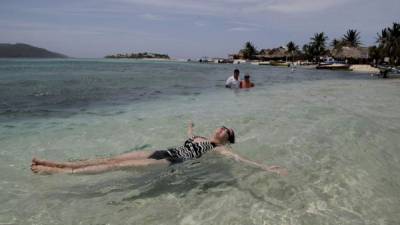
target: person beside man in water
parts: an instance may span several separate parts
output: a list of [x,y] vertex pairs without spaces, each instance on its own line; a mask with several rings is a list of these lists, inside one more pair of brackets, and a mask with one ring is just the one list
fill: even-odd
[[239,79],[240,73],[239,69],[235,69],[234,71],[234,75],[230,76],[226,81],[226,83],[225,87],[227,88],[231,88],[236,89],[240,88],[240,81]]
[[254,83],[253,84],[250,80],[250,75],[248,74],[247,73],[244,77],[244,81],[243,79],[240,83],[240,88],[251,88],[255,86]]

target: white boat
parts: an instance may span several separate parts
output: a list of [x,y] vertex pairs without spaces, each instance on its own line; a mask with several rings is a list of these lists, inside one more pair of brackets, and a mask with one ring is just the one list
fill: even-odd
[[325,60],[317,65],[316,69],[322,69],[339,70],[348,70],[350,66],[350,65],[346,63],[341,61],[337,61],[334,59],[330,57]]
[[233,62],[233,64],[243,64],[249,62],[247,60],[239,59],[235,59]]
[[272,63],[269,61],[262,61],[257,64],[259,65],[269,65]]
[[349,69],[350,65],[349,64],[341,63],[332,63],[324,64],[326,63],[322,63],[320,64],[315,68],[318,69],[322,69],[339,70],[345,70]]

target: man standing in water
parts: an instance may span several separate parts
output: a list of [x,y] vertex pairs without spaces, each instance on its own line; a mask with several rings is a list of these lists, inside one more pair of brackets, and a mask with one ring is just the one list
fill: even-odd
[[227,88],[231,88],[236,89],[240,88],[240,83],[239,76],[240,72],[239,69],[235,69],[234,71],[234,75],[229,77],[226,81],[226,83],[225,87]]

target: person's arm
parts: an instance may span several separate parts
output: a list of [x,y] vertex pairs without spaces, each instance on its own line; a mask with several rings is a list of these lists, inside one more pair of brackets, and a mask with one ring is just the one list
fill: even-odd
[[194,125],[192,121],[189,121],[187,134],[189,138],[193,137],[193,127]]
[[220,154],[231,158],[238,162],[242,162],[267,171],[276,173],[279,175],[286,176],[288,173],[286,169],[282,167],[278,166],[267,166],[258,162],[248,159],[233,152],[224,147],[218,147],[217,149],[216,147],[216,152]]

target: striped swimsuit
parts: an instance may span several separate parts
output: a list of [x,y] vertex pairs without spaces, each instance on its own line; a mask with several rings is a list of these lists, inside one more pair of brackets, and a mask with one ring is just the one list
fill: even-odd
[[172,163],[177,163],[182,162],[186,160],[193,159],[201,157],[204,153],[211,150],[217,146],[215,144],[210,142],[211,141],[198,142],[194,142],[195,137],[196,138],[200,136],[193,136],[185,141],[183,145],[175,148],[170,148],[166,150],[159,150],[154,152],[149,158],[158,159],[156,160],[162,159],[166,159]]

